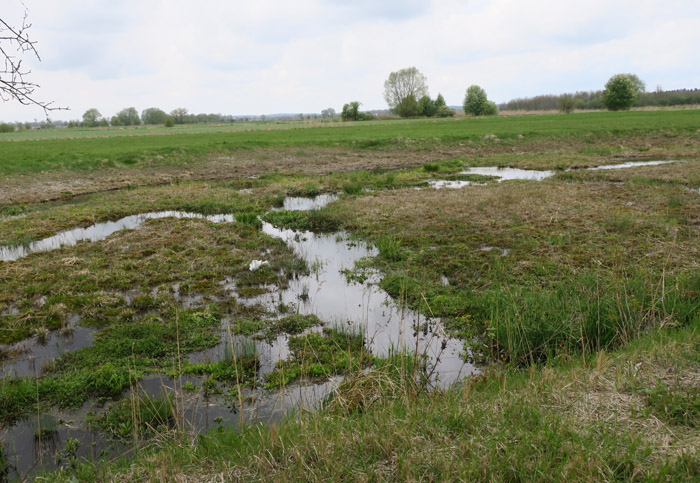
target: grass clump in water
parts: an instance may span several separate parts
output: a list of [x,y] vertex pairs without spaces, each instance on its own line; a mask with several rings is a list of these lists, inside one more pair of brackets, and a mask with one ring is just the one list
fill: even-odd
[[321,334],[313,332],[299,336],[290,337],[289,344],[291,354],[288,360],[279,362],[274,371],[266,376],[266,387],[271,388],[286,385],[300,378],[306,378],[314,380],[327,379],[330,375],[339,374],[349,374],[372,363],[372,356],[365,351],[363,333],[344,326],[339,326],[332,328],[325,328]]
[[311,210],[309,211],[276,211],[270,212],[263,216],[263,220],[281,228],[291,229],[299,231],[310,231],[320,233],[331,233],[339,230],[341,223],[339,219],[327,210]]
[[171,394],[164,393],[157,397],[152,397],[145,393],[140,396],[123,399],[113,404],[108,411],[100,415],[93,416],[88,419],[89,426],[107,433],[121,440],[137,439],[165,434],[174,427],[176,415],[174,402]]
[[296,314],[294,315],[286,316],[272,323],[265,331],[265,339],[272,340],[281,334],[296,335],[300,334],[312,327],[321,325],[323,323],[315,314],[305,315]]

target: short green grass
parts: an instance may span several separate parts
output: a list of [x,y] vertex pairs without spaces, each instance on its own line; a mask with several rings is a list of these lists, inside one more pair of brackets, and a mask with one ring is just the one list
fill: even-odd
[[40,131],[0,137],[0,151],[3,161],[0,165],[0,175],[5,176],[67,169],[87,172],[108,168],[129,168],[163,164],[181,166],[211,153],[222,153],[261,147],[348,147],[368,150],[391,147],[399,147],[416,143],[429,149],[444,143],[494,143],[492,139],[482,139],[489,134],[494,134],[499,142],[516,146],[524,141],[576,140],[593,144],[580,154],[602,154],[601,148],[596,148],[595,143],[622,135],[649,135],[662,130],[672,136],[686,136],[697,131],[697,111],[643,111],[620,113],[584,113],[573,116],[549,115],[430,120],[378,121],[317,127],[298,129],[296,124],[282,125],[280,129],[268,130],[263,128],[222,133],[219,127],[204,128],[195,133],[190,130],[176,130],[165,134],[159,129],[142,129],[116,130],[90,131],[95,137],[73,137],[72,130],[63,130],[60,137],[45,139]]

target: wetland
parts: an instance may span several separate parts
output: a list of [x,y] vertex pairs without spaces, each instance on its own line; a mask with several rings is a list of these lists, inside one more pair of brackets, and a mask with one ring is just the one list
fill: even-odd
[[[36,185],[23,191],[27,176],[8,171],[0,214],[0,429],[2,475],[13,478],[157,480],[186,477],[236,479],[290,478],[309,466],[322,478],[359,470],[358,478],[423,478],[508,479],[508,467],[556,478],[591,479],[641,476],[692,479],[697,473],[700,316],[700,161],[697,117],[631,113],[621,125],[619,115],[556,116],[568,128],[546,132],[537,119],[389,123],[303,130],[292,140],[283,129],[262,133],[211,133],[239,146],[207,152],[202,140],[170,139],[174,144],[192,142],[192,151],[158,159],[145,147],[135,165],[119,165],[119,153],[100,152],[100,138],[31,141],[40,152],[71,141],[79,151],[115,162],[98,171],[74,164],[36,172]],[[31,159],[30,144],[0,142],[0,153]],[[70,195],[62,177],[72,169]],[[245,145],[258,136],[269,145]]]

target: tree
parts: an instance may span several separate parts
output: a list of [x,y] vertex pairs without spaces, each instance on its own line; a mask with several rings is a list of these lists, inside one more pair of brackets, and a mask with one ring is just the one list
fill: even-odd
[[437,107],[436,102],[426,95],[420,98],[418,102],[420,111],[420,114],[427,117],[431,117],[435,115],[437,111]]
[[447,106],[443,96],[439,93],[435,101],[435,105],[436,111],[435,115],[438,117],[451,117],[455,115],[455,111]]
[[417,99],[413,94],[409,94],[398,104],[393,111],[401,117],[415,117],[421,115],[421,107]]
[[144,124],[151,125],[155,125],[164,124],[166,116],[166,113],[162,110],[156,107],[152,107],[143,110],[141,114],[141,118]]
[[130,107],[124,109],[117,113],[117,117],[119,121],[119,125],[127,126],[136,125],[140,125],[140,119],[137,111],[134,107]]
[[341,119],[344,121],[357,121],[359,114],[359,107],[361,103],[357,101],[353,101],[344,105],[341,114]]
[[170,128],[174,127],[175,123],[173,117],[169,115],[166,115],[164,119],[164,127],[169,128]]
[[184,124],[188,115],[188,110],[185,108],[177,108],[170,112],[170,116],[173,118],[175,123],[178,124]]
[[321,111],[321,117],[325,119],[326,118],[333,118],[336,116],[336,112],[334,108],[328,108]]
[[[404,114],[415,116],[414,112],[414,104],[418,104],[417,100],[428,94],[427,79],[416,67],[409,67],[390,74],[388,79],[384,82],[384,97],[392,112],[404,117]],[[412,95],[412,100],[408,98]]]
[[634,84],[636,90],[639,95],[644,94],[646,91],[646,84],[635,74],[627,74]]
[[467,89],[463,103],[463,107],[465,114],[470,114],[475,116],[490,115],[495,115],[498,111],[497,106],[492,102],[488,100],[487,95],[484,89],[477,85],[472,85]]
[[568,114],[572,112],[576,106],[576,101],[573,96],[566,95],[560,97],[558,101],[559,110],[564,113]]
[[86,127],[94,127],[98,125],[98,121],[100,121],[103,115],[95,108],[91,108],[86,111],[83,115],[83,121],[82,125]]
[[602,103],[609,110],[615,111],[622,110],[626,110],[630,109],[637,99],[641,82],[638,78],[634,79],[628,74],[618,74],[611,77],[606,84],[603,92]]
[[[26,9],[20,25],[15,27],[0,17],[0,65],[0,99],[4,101],[15,100],[24,105],[33,105],[41,107],[46,112],[54,110],[65,110],[66,108],[52,106],[53,102],[46,102],[38,100],[34,97],[34,91],[40,86],[27,78],[31,72],[22,66],[22,56],[27,54],[35,56],[40,62],[41,59],[35,47],[36,41],[32,41],[27,32],[32,25],[28,22],[28,14]],[[12,56],[13,51],[18,53]]]

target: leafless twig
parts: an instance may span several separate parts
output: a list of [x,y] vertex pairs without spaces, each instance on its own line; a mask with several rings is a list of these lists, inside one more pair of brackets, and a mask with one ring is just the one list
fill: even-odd
[[22,55],[34,55],[37,59],[41,60],[36,47],[36,42],[30,39],[28,32],[32,25],[28,20],[28,14],[26,8],[20,27],[15,27],[7,23],[4,19],[0,18],[0,100],[5,101],[15,100],[24,105],[33,105],[41,107],[47,113],[54,110],[66,110],[67,108],[54,106],[53,101],[49,102],[39,101],[34,95],[35,90],[40,86],[27,78],[32,72],[22,66]]

